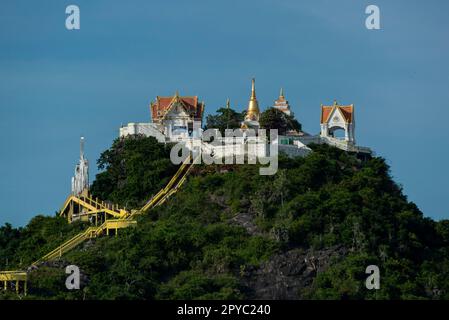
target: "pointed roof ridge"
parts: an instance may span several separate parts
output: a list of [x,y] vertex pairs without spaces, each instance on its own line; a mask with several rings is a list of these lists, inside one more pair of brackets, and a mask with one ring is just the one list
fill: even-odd
[[321,123],[325,123],[329,121],[332,114],[333,114],[334,110],[338,110],[344,119],[346,123],[352,123],[353,121],[354,108],[354,104],[348,105],[339,105],[336,99],[334,99],[333,105],[326,106],[326,105],[321,104]]
[[173,108],[173,107],[176,102],[180,103],[183,109],[187,112],[189,112],[188,111],[184,102],[182,98],[180,97],[179,92],[180,91],[176,90],[175,94],[172,99],[170,103],[168,108],[165,111],[165,112],[161,118],[164,119],[170,112]]

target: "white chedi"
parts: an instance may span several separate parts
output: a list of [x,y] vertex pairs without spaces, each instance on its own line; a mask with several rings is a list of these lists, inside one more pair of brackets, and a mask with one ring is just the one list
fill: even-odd
[[75,168],[75,174],[72,178],[72,184],[71,189],[73,195],[79,195],[89,188],[88,164],[88,160],[84,156],[84,137],[81,137],[80,142],[80,159],[78,163]]

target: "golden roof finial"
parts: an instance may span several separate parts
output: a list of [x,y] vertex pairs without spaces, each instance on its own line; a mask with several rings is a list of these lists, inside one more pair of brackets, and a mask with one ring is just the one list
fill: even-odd
[[280,97],[283,98],[284,98],[284,91],[282,87],[281,86],[280,93]]
[[255,100],[256,99],[255,84],[255,78],[252,78],[252,87],[251,100]]

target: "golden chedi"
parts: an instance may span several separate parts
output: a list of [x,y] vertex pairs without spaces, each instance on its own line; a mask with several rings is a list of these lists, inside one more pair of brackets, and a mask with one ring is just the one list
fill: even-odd
[[245,116],[243,124],[242,122],[242,127],[243,129],[248,128],[255,128],[255,129],[259,128],[259,124],[260,110],[258,104],[257,98],[256,97],[255,84],[255,80],[253,77],[252,82],[252,90],[251,95],[248,106],[246,115]]

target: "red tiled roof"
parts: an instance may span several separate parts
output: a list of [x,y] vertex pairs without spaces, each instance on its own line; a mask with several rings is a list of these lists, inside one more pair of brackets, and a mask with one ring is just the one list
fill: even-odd
[[339,108],[345,118],[346,122],[348,123],[352,123],[353,113],[353,107],[352,105],[350,106],[339,106]]
[[325,123],[329,121],[329,117],[332,112],[334,108],[338,108],[345,119],[345,122],[350,123],[352,123],[354,110],[353,105],[348,105],[344,106],[340,105],[328,106],[323,106],[322,104],[321,109],[321,118],[320,123]]
[[[153,121],[161,120],[162,118],[170,107],[173,101],[176,96],[163,97],[157,96],[155,102],[151,104],[151,114]],[[193,115],[194,119],[198,119],[198,120],[202,119],[203,112],[204,107],[202,103],[198,103],[198,96],[191,96],[183,97],[179,96],[181,103],[185,106],[186,110],[189,114]]]
[[321,106],[321,118],[320,123],[324,123],[328,121],[328,118],[333,108],[332,106]]

